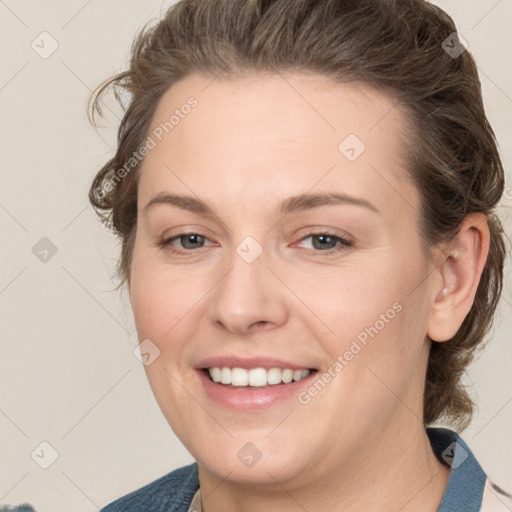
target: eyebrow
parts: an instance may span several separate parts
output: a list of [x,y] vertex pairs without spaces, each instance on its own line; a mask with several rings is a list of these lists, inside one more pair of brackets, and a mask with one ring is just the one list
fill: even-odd
[[[380,215],[381,213],[376,206],[364,199],[338,193],[316,193],[312,194],[303,194],[291,197],[285,200],[280,206],[278,213],[282,215],[308,210],[319,207],[329,205],[343,205],[345,204],[363,207]],[[184,210],[194,212],[204,216],[217,217],[215,213],[206,203],[199,199],[188,196],[181,196],[163,192],[156,195],[145,205],[144,212],[147,212],[156,206],[164,204],[174,206]]]

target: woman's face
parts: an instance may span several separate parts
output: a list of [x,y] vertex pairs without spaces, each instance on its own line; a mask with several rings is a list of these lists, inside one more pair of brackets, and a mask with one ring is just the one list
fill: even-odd
[[[140,342],[145,341],[150,356],[144,369],[164,417],[196,460],[213,474],[241,482],[271,483],[311,478],[364,459],[398,432],[422,427],[422,397],[429,344],[425,341],[433,295],[431,267],[422,250],[418,224],[419,194],[406,177],[404,135],[407,131],[401,112],[388,97],[360,84],[338,85],[312,74],[262,76],[254,74],[226,82],[193,74],[170,88],[157,107],[149,134],[148,153],[142,165],[138,194],[138,220],[131,271],[130,296]],[[234,379],[231,385],[210,381],[205,368],[240,368],[239,370],[212,370],[215,379]]]

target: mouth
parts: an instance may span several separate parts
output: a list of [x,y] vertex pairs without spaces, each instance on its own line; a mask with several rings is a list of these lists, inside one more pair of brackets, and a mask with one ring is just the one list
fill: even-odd
[[209,381],[221,385],[226,388],[247,389],[265,389],[289,384],[300,381],[308,377],[309,375],[318,371],[317,369],[311,368],[296,369],[275,367],[269,368],[258,367],[249,369],[237,367],[211,367],[201,369]]

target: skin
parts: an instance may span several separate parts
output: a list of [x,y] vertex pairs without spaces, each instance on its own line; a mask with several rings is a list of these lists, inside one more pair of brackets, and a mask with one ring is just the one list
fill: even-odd
[[[138,218],[129,289],[139,340],[149,339],[161,350],[159,358],[144,368],[157,401],[172,429],[197,461],[205,511],[318,510],[437,511],[449,477],[449,468],[438,461],[431,450],[422,420],[424,381],[430,343],[448,340],[456,332],[471,307],[488,250],[489,234],[485,216],[469,215],[452,245],[437,248],[429,260],[422,247],[418,225],[419,193],[406,176],[406,116],[389,97],[362,84],[335,84],[320,76],[304,74],[248,75],[227,82],[192,74],[171,87],[162,98],[153,117],[152,130],[194,95],[199,103],[143,160],[139,185]],[[294,397],[263,411],[237,411],[223,407],[205,395],[193,366],[206,357],[225,355],[277,357],[326,372],[365,328],[374,324],[396,302],[402,309],[306,406]],[[281,203],[293,195],[318,192],[337,192],[364,199],[380,212],[352,204],[327,205],[282,216],[277,213]],[[163,203],[145,211],[144,206],[161,191],[205,200],[216,215],[207,217]],[[367,149],[352,163],[337,148],[348,134],[357,134]],[[264,252],[249,265],[235,250],[248,235],[256,239]],[[263,454],[261,460],[250,469],[240,462],[236,453],[249,441]],[[321,246],[309,235],[326,231],[354,242],[334,253],[335,242]],[[196,231],[207,237],[198,244],[178,238],[165,248],[157,244],[162,239]],[[171,247],[188,253],[172,254]]]

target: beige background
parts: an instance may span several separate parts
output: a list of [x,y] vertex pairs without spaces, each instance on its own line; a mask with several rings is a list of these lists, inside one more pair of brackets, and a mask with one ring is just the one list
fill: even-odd
[[[88,186],[95,172],[112,153],[117,121],[114,115],[101,131],[91,129],[86,117],[86,104],[90,91],[104,79],[124,67],[135,31],[173,2],[122,0],[52,0],[0,0],[0,68],[1,150],[0,223],[1,227],[0,302],[2,337],[0,367],[0,504],[30,502],[41,512],[90,512],[179,466],[193,461],[173,434],[157,406],[145,378],[143,368],[132,352],[137,340],[126,295],[115,292],[109,276],[113,272],[118,246],[110,234],[101,228],[87,200]],[[498,483],[512,491],[512,277],[508,265],[506,287],[497,318],[496,329],[486,352],[470,370],[467,383],[472,383],[479,410],[463,436],[489,475]],[[453,16],[479,64],[488,113],[499,139],[508,175],[508,188],[500,210],[511,233],[512,180],[511,171],[512,66],[510,61],[512,0],[447,0],[436,2]],[[58,250],[43,263],[31,250],[42,237],[48,237]],[[45,60],[30,45],[35,40],[39,53],[51,49],[50,36],[39,36],[44,30],[59,44],[57,50]],[[51,449],[39,443],[46,441],[58,452],[58,459],[46,470],[37,465],[50,462]]]

